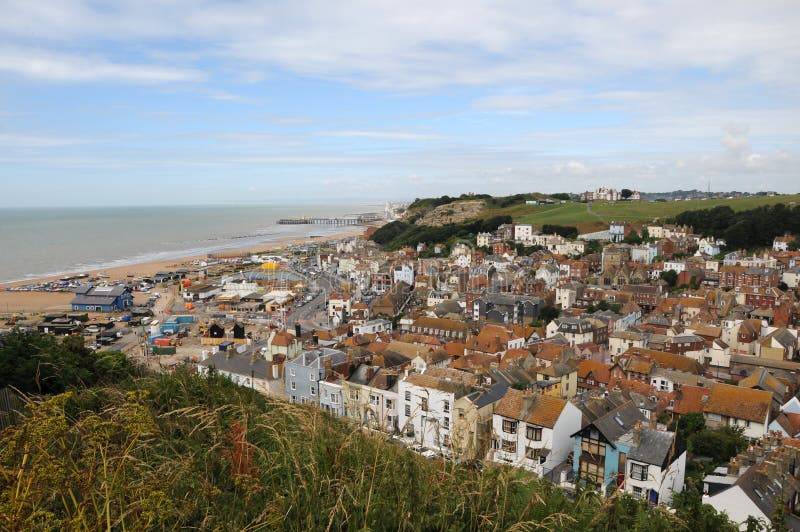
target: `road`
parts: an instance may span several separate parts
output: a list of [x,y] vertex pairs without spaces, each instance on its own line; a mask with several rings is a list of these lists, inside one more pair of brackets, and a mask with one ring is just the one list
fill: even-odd
[[286,328],[293,328],[298,322],[304,330],[309,330],[321,328],[328,326],[327,313],[327,299],[334,287],[338,287],[340,282],[337,277],[324,273],[320,274],[316,279],[312,280],[302,271],[294,270],[295,273],[305,278],[308,283],[315,284],[319,287],[320,291],[312,300],[297,308],[292,314],[287,317]]

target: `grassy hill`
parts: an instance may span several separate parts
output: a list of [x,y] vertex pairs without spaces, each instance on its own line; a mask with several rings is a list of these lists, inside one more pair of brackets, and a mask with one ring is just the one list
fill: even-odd
[[0,530],[180,530],[507,530],[734,530],[728,521],[703,504],[696,490],[676,498],[681,502],[675,515],[620,494],[603,500],[592,491],[581,491],[571,498],[548,482],[516,468],[488,466],[482,471],[437,460],[428,460],[322,412],[318,408],[267,398],[220,377],[200,378],[186,370],[175,374],[132,378],[113,386],[77,389],[30,403],[25,419],[0,433]]
[[769,197],[753,197],[745,198],[655,202],[617,202],[613,203],[597,202],[590,204],[571,202],[564,204],[533,206],[519,205],[506,209],[484,211],[481,216],[492,216],[500,214],[510,214],[516,223],[574,225],[583,231],[606,227],[610,221],[625,221],[635,223],[650,222],[656,219],[662,220],[673,217],[685,211],[700,209],[708,209],[721,205],[729,206],[735,211],[752,209],[760,206],[794,202],[800,203],[800,194]]

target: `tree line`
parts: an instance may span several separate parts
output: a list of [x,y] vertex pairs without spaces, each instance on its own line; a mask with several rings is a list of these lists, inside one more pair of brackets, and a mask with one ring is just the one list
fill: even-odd
[[800,235],[800,207],[779,203],[736,212],[728,206],[719,206],[709,209],[685,211],[675,216],[672,221],[677,224],[693,226],[695,233],[724,239],[728,250],[771,247],[775,237],[787,234]]
[[414,246],[420,242],[430,245],[437,243],[445,243],[453,239],[472,239],[480,232],[494,232],[500,225],[512,223],[512,217],[507,216],[497,216],[486,219],[478,219],[439,226],[425,226],[399,221],[390,222],[377,230],[368,238],[382,246],[387,250],[396,250],[406,246]]

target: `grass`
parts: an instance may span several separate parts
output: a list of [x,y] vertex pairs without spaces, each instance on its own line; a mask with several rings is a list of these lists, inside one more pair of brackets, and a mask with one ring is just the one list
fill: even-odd
[[593,202],[587,209],[587,204],[574,202],[562,204],[534,206],[518,205],[505,209],[493,209],[482,212],[480,217],[487,217],[506,214],[511,215],[516,223],[571,225],[577,226],[581,230],[589,230],[607,226],[610,221],[623,221],[638,223],[667,219],[687,210],[708,209],[721,205],[726,205],[737,211],[752,209],[761,206],[781,203],[800,202],[800,194],[769,197],[759,197],[657,202]]
[[78,390],[30,404],[26,420],[0,433],[0,530],[400,530],[695,530],[733,530],[724,518],[699,527],[697,514],[673,514],[621,495],[602,499],[591,491],[581,491],[572,499],[549,483],[519,469],[489,466],[482,472],[436,460],[431,461],[361,431],[358,427],[333,418],[312,406],[302,406],[260,396],[221,377],[200,378],[184,370],[172,376],[162,375],[127,381],[122,386]]

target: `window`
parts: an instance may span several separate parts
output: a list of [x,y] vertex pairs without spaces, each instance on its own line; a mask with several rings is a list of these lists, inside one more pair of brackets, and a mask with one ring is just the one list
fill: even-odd
[[422,410],[427,412],[428,410],[428,402],[427,398],[422,398],[421,407]]
[[525,455],[527,459],[536,460],[540,460],[540,458],[543,458],[542,453],[542,448],[526,447]]
[[449,401],[445,400],[443,403],[443,410],[445,413],[449,413],[450,411],[450,405]]
[[386,399],[385,401],[385,405],[387,409],[391,410],[393,407],[393,400],[389,399]]
[[526,435],[529,440],[536,441],[541,441],[542,437],[542,428],[528,425],[526,431]]
[[370,405],[375,406],[379,406],[380,401],[380,397],[379,396],[374,394],[370,394],[369,397],[369,401]]
[[630,475],[631,479],[636,480],[644,481],[648,479],[648,466],[643,464],[631,463],[631,470]]
[[406,404],[405,407],[405,415],[406,417],[410,417],[411,415],[411,406],[408,404]]
[[290,376],[294,376],[296,375],[295,368],[290,368]]
[[311,387],[310,385],[310,395],[312,396],[316,396],[316,387],[312,385]]
[[503,439],[502,442],[502,448],[501,446],[502,451],[507,452],[516,452],[516,442],[512,440],[507,440]]
[[502,428],[503,432],[511,434],[516,434],[517,430],[517,420],[512,420],[504,419],[502,424]]
[[497,450],[499,447],[498,440],[496,439],[492,439],[489,441],[490,447],[490,449],[495,450]]
[[589,482],[598,484],[602,482],[604,475],[604,466],[581,460],[580,467],[580,476]]
[[351,389],[350,392],[350,399],[353,400],[358,400],[359,398],[359,391],[356,389]]
[[606,447],[603,443],[598,440],[589,438],[583,438],[581,442],[581,447],[582,451],[587,453],[594,457],[601,456],[605,456]]
[[291,381],[290,385],[290,389],[292,390],[296,390],[296,383],[293,381]]
[[331,403],[334,404],[338,404],[338,395],[336,394],[332,394],[330,400]]
[[644,498],[644,491],[642,487],[637,486],[633,486],[632,491],[634,497],[640,499]]
[[450,427],[450,422],[449,417],[445,417],[444,416],[442,425],[444,429],[449,429]]
[[722,417],[718,414],[711,413],[707,413],[707,417],[708,421],[715,422],[720,422]]
[[406,391],[405,394],[405,399],[406,401],[410,401],[411,399],[411,393],[410,391]]
[[313,372],[309,374],[309,377],[311,381],[315,381],[316,379],[316,377],[314,373]]

